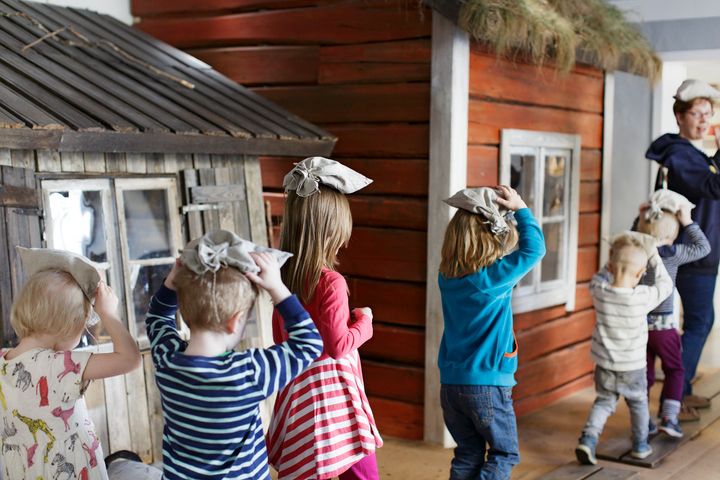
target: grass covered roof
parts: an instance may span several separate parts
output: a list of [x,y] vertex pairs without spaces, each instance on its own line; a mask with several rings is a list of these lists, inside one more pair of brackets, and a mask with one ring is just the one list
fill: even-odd
[[511,56],[519,54],[528,55],[535,64],[554,63],[560,71],[568,72],[578,59],[609,71],[620,69],[655,80],[660,70],[661,62],[639,29],[626,20],[623,11],[603,0],[459,0],[458,25],[478,40],[489,45],[498,55]]

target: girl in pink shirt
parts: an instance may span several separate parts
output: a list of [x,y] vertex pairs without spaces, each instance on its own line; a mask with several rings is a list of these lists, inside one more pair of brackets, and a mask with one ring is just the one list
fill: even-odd
[[[347,184],[368,179],[332,160],[314,157],[301,162],[286,178],[287,195],[281,237],[281,249],[295,254],[282,269],[283,279],[298,295],[301,301],[314,320],[324,342],[324,353],[304,372],[278,394],[267,440],[270,463],[278,470],[279,479],[327,479],[339,476],[341,480],[379,480],[375,451],[382,444],[364,388],[358,348],[372,336],[372,311],[368,308],[349,309],[348,285],[342,275],[335,271],[337,251],[348,243],[352,228],[352,219],[348,202],[344,194],[327,184],[331,184],[350,194]],[[276,344],[286,340],[287,335],[279,316],[276,312],[273,317],[273,335]],[[293,175],[302,172],[301,182],[293,182]],[[339,178],[327,178],[328,171]]]

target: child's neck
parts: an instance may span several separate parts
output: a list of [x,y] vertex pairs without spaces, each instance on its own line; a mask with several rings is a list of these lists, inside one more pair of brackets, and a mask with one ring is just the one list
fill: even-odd
[[634,288],[637,284],[637,279],[634,275],[622,274],[616,274],[613,278],[612,286],[618,288]]
[[54,334],[34,334],[34,335],[23,337],[18,344],[6,356],[6,358],[13,358],[33,349],[40,348],[56,350],[60,349],[58,345],[58,337]]
[[191,330],[190,339],[187,347],[184,352],[187,355],[211,357],[222,355],[234,347],[228,344],[230,339],[228,333],[209,330],[196,329]]

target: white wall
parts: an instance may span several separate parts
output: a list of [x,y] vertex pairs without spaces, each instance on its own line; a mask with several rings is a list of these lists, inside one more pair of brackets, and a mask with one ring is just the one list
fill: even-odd
[[691,18],[702,18],[707,17],[720,16],[720,2],[717,0],[693,0],[689,1],[671,0],[609,0],[609,2],[628,12],[628,17],[631,21],[638,22],[642,21],[649,22],[653,21],[672,20]]
[[132,16],[130,12],[130,0],[35,0],[41,3],[46,3],[55,5],[82,8],[91,10],[113,16],[119,20],[128,24],[132,24]]

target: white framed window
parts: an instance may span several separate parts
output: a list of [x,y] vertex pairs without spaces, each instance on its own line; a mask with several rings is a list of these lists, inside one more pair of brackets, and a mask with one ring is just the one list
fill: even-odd
[[[146,342],[144,318],[151,297],[172,267],[182,245],[176,179],[171,177],[144,177],[138,178],[46,179],[41,182],[45,215],[45,236],[48,248],[65,249],[85,256],[90,259],[120,300],[120,315],[127,323],[129,331],[144,347]],[[110,340],[99,324],[90,330],[88,338],[83,339],[82,344],[104,343]]]
[[518,283],[513,294],[513,310],[518,313],[552,306],[565,304],[568,311],[574,310],[575,301],[578,230],[581,144],[580,135],[506,129],[502,131],[500,158],[500,183],[510,185],[518,191],[532,211],[543,231],[547,253],[541,262]]

